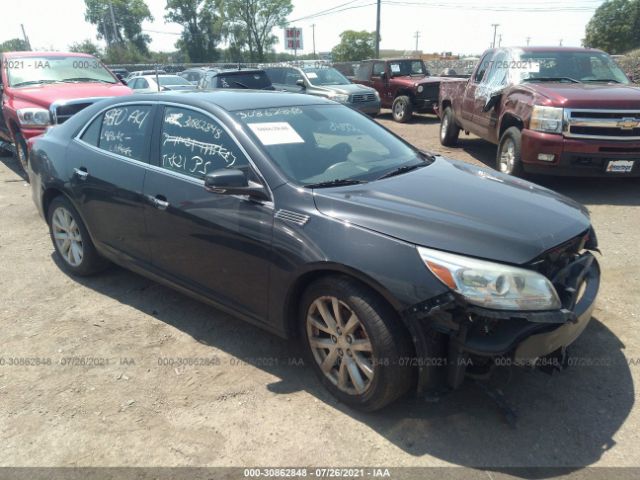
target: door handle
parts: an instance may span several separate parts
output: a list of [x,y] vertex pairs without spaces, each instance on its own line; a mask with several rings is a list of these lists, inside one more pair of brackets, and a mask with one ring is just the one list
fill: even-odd
[[78,177],[78,178],[85,181],[88,176],[89,175],[85,167],[81,167],[79,168],[74,168],[74,175]]
[[148,198],[151,204],[156,208],[160,210],[165,210],[169,207],[170,203],[167,200],[163,195],[156,195],[155,197],[153,196],[148,196]]

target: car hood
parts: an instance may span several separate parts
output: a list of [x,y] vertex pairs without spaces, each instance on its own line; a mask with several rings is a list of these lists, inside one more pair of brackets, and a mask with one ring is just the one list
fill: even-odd
[[98,83],[60,83],[21,88],[16,88],[12,89],[12,95],[15,99],[35,105],[47,108],[55,101],[100,97],[112,97],[132,94],[134,92],[128,87],[119,83],[113,85]]
[[550,101],[551,105],[559,107],[570,108],[620,109],[640,109],[640,87],[629,85],[607,84],[588,84],[542,83],[535,84],[529,83],[526,87]]
[[370,87],[358,84],[343,84],[341,85],[319,86],[314,85],[314,89],[321,91],[324,91],[328,93],[355,94],[360,93],[371,93],[375,90]]
[[451,161],[438,157],[433,164],[405,174],[361,185],[315,190],[314,195],[317,209],[325,215],[415,244],[475,257],[514,264],[524,264],[551,248],[586,231],[591,224],[586,209],[572,200],[550,190],[522,180],[460,162]]

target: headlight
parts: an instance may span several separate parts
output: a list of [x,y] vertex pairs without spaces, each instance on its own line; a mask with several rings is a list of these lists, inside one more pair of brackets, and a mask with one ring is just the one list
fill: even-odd
[[22,126],[27,126],[44,127],[51,124],[51,116],[49,111],[45,109],[39,108],[25,108],[21,109],[17,109],[17,113],[19,121]]
[[343,94],[330,94],[328,98],[331,100],[342,103],[346,103],[349,99],[349,95]]
[[561,133],[563,125],[563,109],[555,107],[534,106],[531,116],[530,125],[530,129],[542,132],[553,133]]
[[419,85],[417,88],[417,93],[422,93],[424,91],[424,87],[423,85]]
[[418,251],[425,264],[435,276],[450,288],[460,294],[470,303],[487,308],[503,310],[519,310],[528,311],[553,310],[561,308],[561,303],[554,287],[547,278],[536,272],[507,265],[480,260],[426,248],[418,247]]
[[376,90],[374,90],[374,94],[377,100],[380,100],[380,96],[378,91]]

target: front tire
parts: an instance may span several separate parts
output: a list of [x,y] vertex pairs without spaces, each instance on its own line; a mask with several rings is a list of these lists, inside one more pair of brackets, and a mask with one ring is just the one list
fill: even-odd
[[413,112],[413,107],[410,96],[403,95],[396,97],[392,105],[392,113],[393,119],[397,122],[402,123],[406,123],[412,118]]
[[47,219],[49,224],[50,234],[56,253],[61,261],[61,265],[64,270],[73,275],[86,276],[101,272],[109,263],[99,255],[78,212],[67,198],[60,196],[53,199],[48,209]]
[[405,394],[412,384],[415,372],[403,361],[413,356],[410,338],[394,311],[373,292],[366,287],[348,277],[325,277],[310,286],[303,295],[300,311],[300,327],[305,351],[309,360],[324,386],[340,401],[354,408],[365,411],[378,410]]
[[516,176],[522,176],[524,172],[521,159],[521,139],[522,135],[520,130],[516,127],[510,127],[502,135],[498,148],[496,162],[496,169],[505,174]]
[[[28,162],[28,150],[26,142],[24,138],[20,132],[17,132],[14,136],[15,153],[18,161],[25,174],[27,174]],[[27,177],[28,180],[28,174]]]
[[443,113],[440,129],[440,141],[443,146],[453,147],[456,146],[459,137],[460,129],[456,123],[451,107],[446,107]]

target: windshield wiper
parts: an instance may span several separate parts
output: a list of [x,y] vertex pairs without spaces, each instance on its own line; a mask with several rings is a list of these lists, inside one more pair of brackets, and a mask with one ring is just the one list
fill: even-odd
[[248,89],[250,88],[246,85],[240,82],[233,80],[232,79],[232,83],[233,83],[242,87],[243,88]]
[[617,83],[621,83],[621,82],[615,79],[610,79],[605,78],[601,79],[586,79],[582,81],[585,82],[598,82]]
[[11,86],[16,87],[30,85],[44,84],[55,83],[59,81],[57,80],[33,80],[29,81],[25,81],[17,83]]
[[363,180],[347,179],[335,179],[333,180],[305,185],[306,188],[323,188],[339,186],[344,186],[360,184],[367,183],[367,182]]
[[546,81],[551,82],[555,82],[568,81],[572,83],[582,83],[580,81],[570,77],[530,77],[522,80],[523,82],[532,81],[537,81],[544,82]]
[[430,164],[425,162],[416,164],[401,166],[395,169],[388,172],[377,178],[379,180],[387,178],[406,173],[425,166]]

